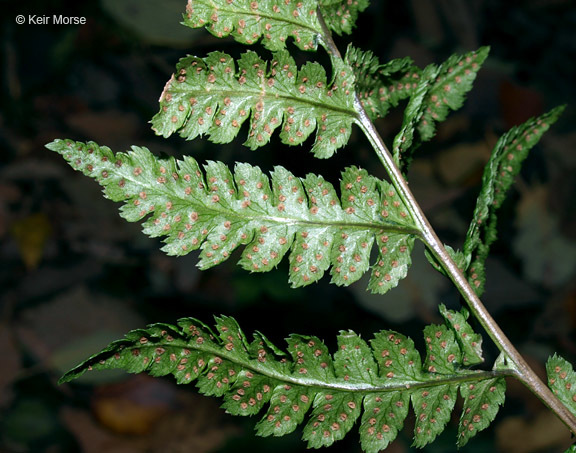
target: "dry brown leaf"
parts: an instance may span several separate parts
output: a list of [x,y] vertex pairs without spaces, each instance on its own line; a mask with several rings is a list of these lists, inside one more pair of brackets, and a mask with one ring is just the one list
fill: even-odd
[[68,407],[64,407],[61,411],[60,416],[66,426],[72,433],[80,445],[80,450],[84,453],[143,453],[150,450],[146,449],[147,438],[132,438],[119,436],[111,433],[104,428],[98,425],[88,412]]
[[137,375],[123,382],[99,386],[92,401],[92,408],[95,416],[100,424],[117,434],[134,435],[144,435],[150,433],[158,422],[170,412],[175,409],[175,387],[166,381],[154,379],[146,375]]

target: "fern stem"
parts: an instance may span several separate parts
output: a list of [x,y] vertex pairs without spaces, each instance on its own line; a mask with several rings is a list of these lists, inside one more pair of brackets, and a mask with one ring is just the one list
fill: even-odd
[[332,57],[342,59],[340,52],[334,41],[330,30],[325,21],[320,6],[317,9],[317,14],[318,20],[322,30],[322,34],[320,37],[325,45],[326,50]]
[[[576,435],[576,418],[560,401],[532,369],[510,341],[490,314],[479,298],[438,237],[419,205],[391,154],[364,108],[356,94],[355,107],[358,113],[357,122],[359,126],[368,138],[376,153],[391,179],[393,185],[409,211],[420,230],[420,237],[435,257],[440,263],[467,303],[472,313],[482,326],[499,349],[513,365],[515,377],[531,390],[542,402],[554,412],[557,417]],[[342,58],[319,9],[318,15],[323,31],[323,39],[327,50],[333,58]]]
[[515,377],[525,385],[547,406],[553,411],[572,432],[576,435],[576,418],[558,399],[547,386],[536,374],[506,336],[480,300],[466,278],[448,253],[427,219],[409,188],[401,172],[394,162],[392,156],[357,97],[356,106],[359,116],[359,125],[368,138],[390,177],[392,183],[409,210],[413,218],[420,229],[420,236],[435,257],[441,264],[467,303],[470,309],[499,349],[513,364],[515,371]]

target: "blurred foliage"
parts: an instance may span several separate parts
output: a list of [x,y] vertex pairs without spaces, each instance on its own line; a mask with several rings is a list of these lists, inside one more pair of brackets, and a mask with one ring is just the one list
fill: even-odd
[[[238,142],[216,146],[205,140],[158,139],[146,124],[157,110],[158,96],[184,51],[202,56],[215,47],[237,56],[242,48],[230,40],[219,42],[207,33],[182,27],[176,2],[78,1],[69,0],[14,2],[3,0],[0,32],[2,68],[0,107],[0,363],[0,450],[11,452],[167,452],[304,451],[298,433],[277,440],[253,437],[253,420],[233,420],[191,388],[178,387],[171,381],[139,380],[131,376],[109,376],[106,381],[56,387],[61,368],[96,351],[127,328],[153,321],[172,322],[187,315],[210,320],[212,313],[234,315],[247,331],[279,332],[276,344],[293,332],[333,339],[340,329],[352,329],[366,337],[383,328],[397,329],[417,339],[423,323],[438,322],[436,306],[441,301],[452,308],[459,306],[458,295],[441,280],[423,288],[418,277],[406,280],[377,307],[359,294],[360,282],[348,290],[332,287],[324,281],[305,289],[291,290],[285,280],[286,269],[266,275],[249,275],[231,262],[201,274],[194,266],[197,257],[170,258],[159,252],[159,243],[139,233],[139,227],[120,220],[115,206],[103,199],[96,184],[75,173],[44,148],[45,143],[64,136],[80,140],[94,140],[118,150],[134,144],[148,147],[158,154],[181,156],[189,153],[199,160],[245,161],[269,171],[278,163],[299,176],[317,170],[319,163],[309,154],[310,142],[289,151],[276,139],[265,152],[250,152]],[[537,367],[553,350],[575,363],[576,291],[572,250],[576,240],[575,158],[576,60],[576,11],[571,0],[528,0],[524,2],[415,0],[404,2],[375,1],[361,17],[354,44],[373,51],[381,61],[410,55],[419,66],[444,60],[448,55],[490,45],[492,51],[463,109],[441,126],[437,138],[423,147],[410,172],[411,186],[444,242],[460,248],[477,194],[487,153],[502,132],[557,105],[568,103],[567,111],[528,159],[511,200],[503,205],[499,220],[499,236],[488,263],[485,302],[512,340]],[[464,451],[556,452],[571,440],[528,391],[510,385],[510,396],[496,421],[496,429],[482,434]],[[328,163],[322,162],[322,173],[334,183],[343,167],[357,164],[380,178],[383,174],[367,143],[354,131],[351,144]],[[85,26],[16,25],[15,15],[54,13],[87,17]],[[389,144],[402,123],[401,107],[378,126]],[[452,451],[457,419],[436,443],[424,451]],[[387,452],[411,452],[410,422]],[[353,434],[329,451],[359,452],[358,440]],[[546,239],[548,245],[535,256],[530,248]],[[526,439],[521,448],[507,443],[509,437]],[[348,37],[336,37],[341,50],[346,48]],[[57,329],[45,328],[55,318],[62,320]],[[558,253],[569,266],[556,267]],[[138,432],[126,433],[125,426],[140,427]],[[532,443],[525,434],[540,433]],[[115,418],[122,411],[129,421]]]

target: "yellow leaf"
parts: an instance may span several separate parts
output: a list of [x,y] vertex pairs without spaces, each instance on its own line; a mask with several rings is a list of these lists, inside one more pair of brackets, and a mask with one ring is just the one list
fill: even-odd
[[47,216],[43,213],[36,213],[15,222],[12,226],[10,231],[17,243],[22,259],[28,270],[33,270],[37,267],[41,260],[43,255],[45,243],[52,233],[52,228]]

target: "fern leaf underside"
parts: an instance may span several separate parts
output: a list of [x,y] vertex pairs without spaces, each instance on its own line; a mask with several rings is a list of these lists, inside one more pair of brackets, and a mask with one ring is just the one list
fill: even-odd
[[355,73],[355,89],[364,108],[372,119],[384,117],[390,108],[398,105],[401,100],[408,99],[408,104],[404,112],[404,119],[401,129],[394,140],[393,153],[396,162],[405,173],[412,159],[412,155],[421,143],[430,140],[435,134],[436,124],[445,120],[449,112],[460,108],[480,68],[488,55],[489,48],[485,47],[462,55],[453,55],[440,65],[429,65],[423,70],[415,66],[410,58],[393,60],[381,65],[376,56],[370,53],[349,46],[345,60]]
[[344,34],[350,34],[354,27],[359,14],[369,6],[369,0],[355,0],[351,1],[347,0],[320,0],[319,5],[320,10],[325,21],[329,28],[340,35]]
[[[364,107],[372,118],[384,117],[390,107],[396,107],[400,101],[414,96],[420,84],[423,70],[414,65],[410,58],[397,59],[381,64],[376,56],[371,52],[349,47],[344,60],[353,68],[356,80],[356,90]],[[423,141],[430,140],[434,134],[434,123],[443,121],[451,110],[456,110],[461,107],[479,70],[489,53],[489,47],[481,47],[480,49],[460,55],[453,55],[439,66],[431,65],[426,68],[434,74],[428,82],[428,86],[419,117],[415,123]]]
[[319,43],[324,45],[326,38],[318,14],[319,9],[328,28],[339,34],[350,33],[355,25],[359,13],[369,6],[369,0],[320,0],[273,0],[259,1],[237,0],[188,0],[186,11],[183,17],[183,24],[192,28],[205,28],[216,37],[221,38],[230,36],[238,42],[249,45],[259,42],[267,49],[274,51],[286,48],[286,43],[291,39],[298,48],[308,51],[316,51]]
[[479,296],[483,293],[485,281],[485,261],[488,255],[491,244],[497,239],[497,218],[496,213],[504,201],[507,193],[521,169],[522,164],[527,157],[529,152],[539,141],[543,135],[558,118],[565,109],[562,105],[541,116],[529,120],[525,123],[513,128],[499,139],[485,168],[481,190],[463,248],[463,255],[469,264],[467,271],[468,280]]
[[259,168],[237,163],[234,174],[221,162],[208,162],[203,171],[192,157],[186,157],[181,161],[157,158],[144,148],[134,147],[131,152],[114,154],[109,148],[90,143],[57,140],[46,147],[63,155],[72,167],[95,179],[103,186],[106,197],[115,201],[122,201],[121,214],[127,221],[136,221],[149,217],[144,223],[144,232],[152,237],[165,237],[164,251],[171,255],[182,255],[201,248],[199,267],[205,269],[223,262],[241,245],[245,245],[239,264],[245,269],[254,272],[270,271],[289,253],[289,280],[294,287],[303,286],[319,280],[329,268],[333,283],[346,286],[356,281],[369,269],[372,249],[375,244],[378,250],[372,269],[369,288],[374,293],[384,293],[406,275],[411,262],[411,251],[418,231],[391,184],[372,177],[364,170],[352,166],[342,173],[340,198],[331,184],[319,176],[309,175],[305,178],[298,178],[282,167],[276,167],[269,179]]
[[285,1],[272,0],[260,1],[232,0],[188,0],[183,20],[183,24],[192,28],[205,28],[211,33],[219,38],[231,36],[237,41],[243,44],[253,44],[261,40],[262,45],[272,51],[284,49],[288,38],[293,38],[295,44],[302,50],[315,50],[322,35],[322,29],[317,14],[317,2],[313,0]]
[[[426,357],[423,364],[411,339],[392,331],[382,331],[376,334],[369,344],[352,331],[342,331],[338,337],[338,350],[332,356],[320,338],[292,334],[287,340],[288,352],[282,352],[259,333],[250,342],[233,318],[216,318],[216,331],[192,318],[181,319],[176,327],[164,324],[158,324],[131,332],[65,375],[60,382],[73,380],[90,370],[119,368],[136,373],[145,371],[155,376],[172,374],[181,384],[196,381],[201,394],[224,397],[223,407],[233,415],[254,415],[265,409],[265,415],[257,425],[258,434],[280,436],[293,431],[299,424],[306,423],[302,435],[310,447],[328,446],[345,436],[360,419],[360,438],[364,452],[375,453],[387,447],[402,428],[411,402],[416,418],[414,445],[421,447],[431,442],[445,427],[454,408],[459,387],[464,403],[457,444],[462,445],[492,421],[504,399],[505,378],[493,373],[471,371],[463,367],[461,350],[457,338],[462,339],[461,330],[455,330],[452,324],[429,326],[425,329]],[[452,311],[447,311],[451,317],[457,314]]]
[[560,356],[555,354],[547,361],[546,368],[549,387],[564,405],[569,409],[572,414],[576,415],[576,374],[571,364]]
[[411,58],[396,59],[382,65],[378,59],[371,51],[363,51],[352,46],[347,49],[345,60],[349,66],[353,68],[356,81],[356,91],[362,105],[372,119],[384,117],[391,107],[395,107],[403,100],[412,96],[419,83],[422,70],[415,66]]
[[243,123],[247,121],[249,125],[248,138],[244,144],[254,150],[268,143],[275,130],[280,129],[279,136],[283,143],[290,145],[301,144],[314,133],[315,141],[311,151],[318,157],[327,158],[348,142],[352,125],[357,119],[357,113],[354,107],[354,78],[352,69],[338,60],[333,60],[334,80],[328,83],[325,70],[320,64],[308,62],[299,69],[287,51],[276,52],[270,63],[260,58],[254,51],[245,52],[236,63],[233,58],[223,52],[212,52],[205,58],[185,57],[178,63],[176,72],[166,86],[160,99],[160,110],[152,120],[153,130],[166,137],[177,132],[183,137],[190,140],[205,134],[215,143],[228,143],[237,136]]

